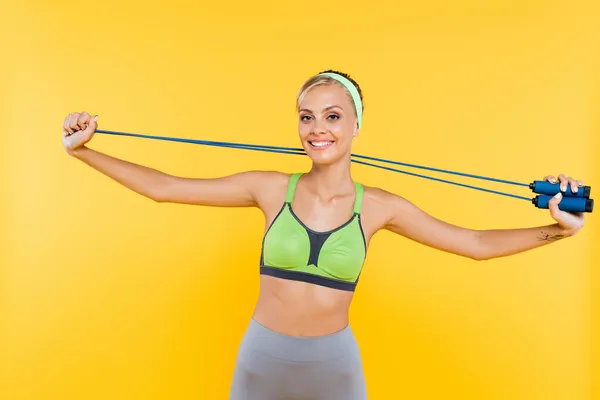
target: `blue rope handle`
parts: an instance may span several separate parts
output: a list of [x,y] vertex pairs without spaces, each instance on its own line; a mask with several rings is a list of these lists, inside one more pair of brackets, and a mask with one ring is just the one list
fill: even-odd
[[[177,142],[188,143],[220,147],[259,151],[280,153],[284,154],[307,155],[303,148],[298,148],[238,143],[167,137],[163,136],[156,136],[141,134],[137,134],[97,129],[96,133],[136,137]],[[360,158],[385,163],[405,166],[473,178],[492,181],[500,183],[529,187],[529,184],[464,173],[407,163],[356,154],[351,154],[352,158]],[[418,177],[468,188],[487,192],[524,200],[531,202],[532,198],[512,194],[460,183],[405,171],[354,159],[351,159],[351,162]]]

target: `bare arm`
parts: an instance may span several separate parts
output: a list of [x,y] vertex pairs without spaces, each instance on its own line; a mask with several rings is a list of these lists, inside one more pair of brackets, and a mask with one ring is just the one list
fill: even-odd
[[559,240],[572,236],[572,233],[564,229],[558,224],[526,228],[484,230],[479,232],[479,241],[478,245],[479,251],[479,259],[488,259],[506,256],[515,254],[546,245]]
[[255,192],[266,179],[268,172],[258,171],[250,171],[217,178],[189,178],[174,176],[158,170],[116,158],[86,147],[81,147],[70,153],[76,158],[129,189],[155,201],[210,206],[233,207],[257,207]]
[[454,254],[477,260],[486,260],[515,254],[546,245],[574,235],[583,225],[583,216],[568,213],[558,210],[558,199],[553,199],[549,209],[558,222],[550,225],[526,228],[478,230],[457,226],[440,220],[428,214],[404,198],[384,192],[379,195],[388,216],[383,228],[428,246]]
[[383,228],[417,242],[436,249],[477,260],[481,258],[479,253],[480,231],[465,228],[448,223],[431,216],[409,201],[399,196],[384,192],[381,196],[381,209],[385,211],[387,217]]
[[67,153],[124,186],[146,197],[158,202],[167,202],[211,206],[234,207],[257,207],[259,202],[258,196],[265,191],[275,173],[263,171],[250,171],[217,178],[187,178],[174,176],[158,170],[116,158],[84,146],[93,136],[97,126],[95,120],[86,113],[75,113],[69,115],[65,120],[63,127],[64,131],[63,142]]

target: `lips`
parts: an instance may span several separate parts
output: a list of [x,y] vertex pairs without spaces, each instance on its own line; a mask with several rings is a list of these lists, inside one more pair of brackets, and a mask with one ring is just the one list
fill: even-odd
[[321,140],[317,141],[311,141],[307,142],[312,146],[310,147],[316,150],[323,150],[328,148],[332,146],[335,142],[333,141],[328,141]]

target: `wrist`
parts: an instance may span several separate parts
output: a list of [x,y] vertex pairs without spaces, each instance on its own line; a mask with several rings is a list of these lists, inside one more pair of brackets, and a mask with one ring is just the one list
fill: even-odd
[[67,154],[75,158],[79,158],[79,157],[83,151],[84,152],[87,148],[86,147],[82,145],[74,149],[66,149]]
[[563,227],[559,224],[556,224],[557,229],[559,233],[558,234],[566,238],[574,236],[579,230],[581,228],[577,227],[567,228]]

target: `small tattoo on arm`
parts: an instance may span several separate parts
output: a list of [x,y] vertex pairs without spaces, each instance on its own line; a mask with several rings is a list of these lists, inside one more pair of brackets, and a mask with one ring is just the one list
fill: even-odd
[[550,242],[559,240],[564,238],[565,237],[564,235],[556,234],[552,234],[542,231],[540,236],[538,238],[539,241],[548,241]]

